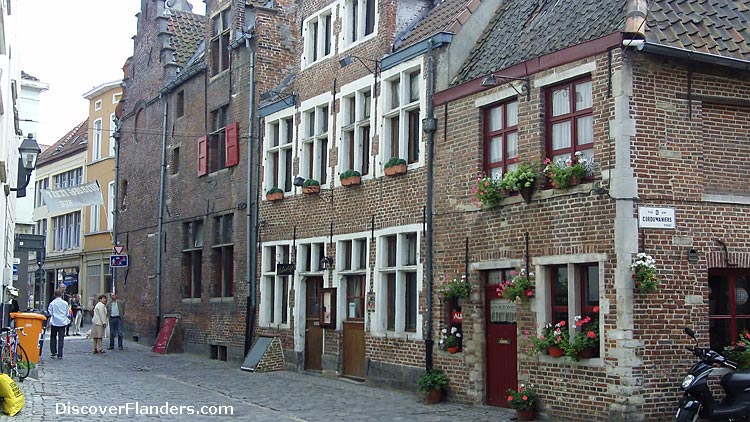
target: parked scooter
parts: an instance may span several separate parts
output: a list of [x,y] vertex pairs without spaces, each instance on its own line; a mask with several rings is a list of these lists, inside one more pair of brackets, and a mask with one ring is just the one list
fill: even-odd
[[[693,330],[685,327],[684,332],[696,341],[696,347],[686,347],[701,361],[694,364],[682,383],[681,388],[685,392],[685,396],[680,400],[680,406],[676,415],[676,422],[697,422],[699,418],[714,421],[750,421],[750,373],[736,372],[737,364],[727,359],[717,352],[708,348],[700,348]],[[720,384],[727,395],[720,403],[716,402],[708,386],[708,377],[713,374],[721,376]],[[739,345],[734,350],[744,351],[746,347]]]

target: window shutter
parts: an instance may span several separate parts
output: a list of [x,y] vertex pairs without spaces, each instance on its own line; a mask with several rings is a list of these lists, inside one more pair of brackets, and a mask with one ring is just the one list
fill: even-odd
[[225,127],[226,135],[226,156],[225,167],[228,167],[236,165],[239,163],[239,134],[238,123],[234,122]]
[[208,174],[208,152],[207,137],[203,137],[198,139],[198,176],[202,176]]

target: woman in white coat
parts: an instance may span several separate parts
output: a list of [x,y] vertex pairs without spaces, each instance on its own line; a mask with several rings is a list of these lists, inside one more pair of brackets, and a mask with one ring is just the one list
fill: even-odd
[[103,343],[104,331],[108,321],[107,309],[106,308],[107,296],[102,294],[98,296],[98,302],[94,308],[94,312],[92,320],[92,325],[91,334],[93,338],[93,353],[106,353],[103,349]]

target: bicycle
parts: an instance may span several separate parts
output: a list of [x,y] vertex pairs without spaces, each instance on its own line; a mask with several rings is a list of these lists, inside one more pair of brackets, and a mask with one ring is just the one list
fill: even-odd
[[6,335],[5,339],[2,344],[2,349],[0,349],[0,368],[4,374],[6,374],[12,378],[15,376],[21,382],[29,375],[31,366],[27,353],[20,344],[18,336],[18,330],[22,335],[27,336],[22,327],[3,327],[0,332]]

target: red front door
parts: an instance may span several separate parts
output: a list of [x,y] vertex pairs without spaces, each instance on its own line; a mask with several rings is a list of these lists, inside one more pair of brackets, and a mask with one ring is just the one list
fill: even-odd
[[487,271],[487,282],[485,290],[485,315],[487,340],[486,345],[486,387],[487,405],[509,407],[507,400],[507,390],[517,388],[517,333],[515,303],[498,297],[496,289],[499,282],[510,277],[507,270]]

